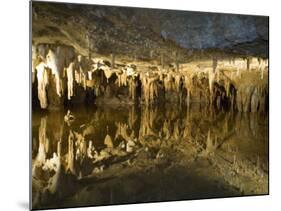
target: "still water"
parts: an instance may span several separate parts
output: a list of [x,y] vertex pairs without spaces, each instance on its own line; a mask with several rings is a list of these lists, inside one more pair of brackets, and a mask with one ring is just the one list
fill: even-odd
[[48,208],[145,202],[236,196],[268,193],[268,114],[220,112],[197,106],[190,107],[164,106],[110,106],[69,108],[65,110],[43,112],[34,110],[32,114],[32,190],[33,208]]

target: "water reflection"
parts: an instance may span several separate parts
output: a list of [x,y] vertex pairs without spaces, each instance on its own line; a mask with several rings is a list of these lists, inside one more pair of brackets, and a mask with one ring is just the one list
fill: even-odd
[[[107,106],[95,108],[84,107],[62,111],[56,111],[43,114],[38,112],[33,112],[32,131],[32,147],[33,207],[55,207],[79,205],[93,205],[164,200],[184,199],[251,194],[266,194],[268,189],[268,134],[267,115],[251,113],[217,112],[195,106],[190,108],[169,106],[155,107],[140,106],[116,107]],[[163,195],[167,186],[176,192],[168,191]],[[161,174],[161,182],[158,180],[150,183]],[[112,197],[113,188],[118,197]],[[139,188],[140,178],[143,184]],[[176,184],[172,181],[183,181]],[[156,192],[152,191],[154,185],[154,190],[161,189]]]

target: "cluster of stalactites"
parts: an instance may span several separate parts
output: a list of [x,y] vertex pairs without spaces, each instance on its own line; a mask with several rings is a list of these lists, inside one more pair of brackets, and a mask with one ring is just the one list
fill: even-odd
[[159,76],[160,75],[147,72],[148,73],[141,74],[140,77],[141,82],[142,86],[143,96],[146,105],[153,103],[154,99],[158,97],[158,87],[157,83],[159,79]]
[[[256,71],[260,72],[261,78],[262,79],[263,79],[265,70],[266,71],[268,71],[269,64],[268,59],[263,58],[259,57],[254,57],[242,58],[238,57],[238,58],[233,57],[233,58],[224,59],[218,60],[218,65],[216,66],[220,69],[235,69],[236,71],[236,75],[240,77],[241,77],[241,72],[244,71],[248,70],[249,71]],[[234,76],[230,77],[233,78],[233,77]]]
[[[197,62],[184,64],[181,69],[168,71],[163,68],[157,68],[151,69],[149,65],[144,68],[138,67],[133,64],[120,64],[112,65],[109,61],[97,58],[91,60],[90,62],[81,56],[77,56],[72,47],[60,46],[53,47],[46,45],[32,46],[32,64],[33,82],[36,75],[38,82],[38,96],[41,108],[47,108],[48,105],[46,88],[52,78],[55,82],[57,95],[61,97],[63,94],[63,77],[67,77],[67,99],[70,100],[74,94],[74,82],[85,89],[88,87],[96,87],[95,94],[98,97],[99,89],[99,84],[93,75],[96,71],[100,71],[104,74],[97,73],[96,76],[101,78],[100,80],[102,84],[105,76],[107,84],[113,82],[119,87],[128,87],[129,93],[129,97],[134,100],[137,98],[136,93],[137,86],[141,85],[142,92],[140,97],[144,100],[145,104],[150,104],[154,102],[157,97],[159,97],[159,92],[162,88],[165,93],[170,92],[174,92],[181,97],[183,96],[183,91],[186,92],[186,101],[188,105],[192,100],[192,95],[198,98],[196,95],[204,95],[204,99],[209,98],[209,103],[212,104],[216,97],[216,89],[214,85],[217,84],[224,87],[226,93],[226,97],[231,98],[234,104],[233,94],[230,90],[231,85],[234,85],[233,80],[240,78],[243,71],[259,71],[263,80],[264,72],[268,70],[268,59],[256,58],[246,58],[214,59],[209,61]],[[117,77],[115,81],[110,80],[114,74]],[[223,72],[226,70],[232,73],[227,75]],[[236,73],[236,79],[235,77],[233,73]]]
[[47,85],[49,84],[50,80],[54,80],[56,89],[56,94],[60,97],[62,97],[64,92],[63,89],[63,78],[66,77],[67,79],[67,98],[69,101],[74,94],[74,79],[78,85],[79,84],[85,88],[86,88],[86,75],[87,65],[85,59],[80,55],[77,56],[73,48],[66,46],[55,46],[44,44],[40,44],[36,46],[32,46],[32,82],[35,83],[35,76],[37,77],[38,89],[38,98],[40,102],[40,107],[44,109],[48,107],[47,94]]

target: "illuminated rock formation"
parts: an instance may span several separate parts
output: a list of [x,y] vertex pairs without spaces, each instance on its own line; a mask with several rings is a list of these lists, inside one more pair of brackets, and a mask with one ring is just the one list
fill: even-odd
[[41,108],[46,109],[48,105],[47,98],[46,88],[47,88],[49,78],[45,63],[41,62],[40,64],[36,66],[37,75],[38,87],[38,96],[40,103]]

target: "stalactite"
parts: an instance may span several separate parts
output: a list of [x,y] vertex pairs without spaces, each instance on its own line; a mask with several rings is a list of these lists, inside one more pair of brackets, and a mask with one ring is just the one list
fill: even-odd
[[126,70],[120,70],[122,71],[118,71],[117,74],[117,83],[119,87],[123,86],[127,86],[127,75]]
[[[214,73],[213,69],[209,69],[209,75],[208,73],[209,80],[209,84],[210,98],[212,99],[213,98],[213,91],[215,79],[215,71]],[[211,99],[211,103],[212,101]]]
[[230,95],[230,83],[227,79],[225,83],[226,96],[229,97]]
[[188,75],[185,75],[184,78],[184,84],[187,91],[187,92],[186,102],[188,107],[190,104],[191,97],[192,91],[192,76]]
[[251,60],[249,57],[246,59],[247,63],[247,70],[250,70],[250,66]]
[[47,72],[45,63],[41,62],[38,66],[36,66],[37,73],[38,89],[38,96],[40,103],[41,108],[46,109],[48,105],[47,98],[46,87],[48,84],[48,72]]
[[66,70],[67,76],[67,82],[68,96],[68,100],[70,100],[73,95],[73,91],[74,79],[74,64],[75,66],[74,62],[71,62],[67,68]]
[[111,68],[110,70],[110,67],[103,65],[104,66],[100,67],[101,71],[102,69],[107,80],[107,84],[108,83],[110,78],[113,74],[115,72],[113,72]]
[[132,78],[130,78],[129,81],[128,85],[129,83],[129,94],[130,98],[134,100],[136,99],[136,95],[137,81]]
[[236,76],[240,78],[241,78],[241,71],[240,67],[237,67],[237,69]]
[[92,80],[92,71],[88,71],[88,79],[91,80]]
[[264,77],[264,68],[262,66],[261,71],[261,81]]
[[52,70],[52,74],[55,76],[56,86],[56,91],[58,96],[61,97],[62,88],[61,86],[60,71],[58,65],[59,62],[57,57],[53,50],[50,49],[47,55],[47,63],[48,67]]
[[154,97],[157,97],[158,95],[158,88],[156,82],[159,78],[159,76],[157,75],[151,75],[148,73],[141,77],[142,83],[142,88],[145,101],[146,104],[148,105],[154,101]]
[[38,64],[39,59],[38,58],[36,46],[32,45],[32,74],[31,72],[32,76],[32,83],[36,82],[35,81],[36,73],[36,67]]
[[180,74],[176,74],[174,78],[175,78],[176,91],[179,93],[180,93],[181,77],[182,77]]

